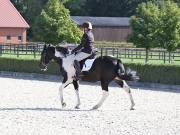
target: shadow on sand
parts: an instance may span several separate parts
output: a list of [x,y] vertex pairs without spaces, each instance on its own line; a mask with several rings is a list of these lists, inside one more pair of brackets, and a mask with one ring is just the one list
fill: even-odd
[[58,111],[56,112],[83,112],[96,111],[92,109],[67,109],[53,108],[22,108],[18,107],[16,108],[0,108],[0,111],[39,111],[39,112],[43,111],[48,112],[49,111],[54,112]]

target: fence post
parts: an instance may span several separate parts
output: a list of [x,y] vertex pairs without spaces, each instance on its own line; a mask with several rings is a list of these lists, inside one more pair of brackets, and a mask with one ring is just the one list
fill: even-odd
[[129,50],[128,48],[128,59],[130,57]]
[[28,46],[27,48],[28,44],[24,45],[26,46],[26,54],[27,56]]
[[173,61],[175,59],[174,54],[174,53],[173,51],[172,57]]
[[150,50],[146,49],[146,54],[145,63],[149,62],[148,61],[149,51]]
[[108,51],[106,47],[105,49],[105,55],[107,56],[108,55]]
[[34,58],[36,58],[36,48],[33,44],[33,50]]
[[113,49],[113,57],[115,55],[114,48]]
[[39,52],[39,48],[37,43],[36,45],[36,52],[38,55]]
[[131,51],[131,60],[132,62],[134,58],[134,54],[132,49]]
[[101,48],[101,58],[103,55],[103,48]]
[[125,59],[126,57],[126,47],[125,49]]
[[166,63],[166,52],[164,50],[164,63]]
[[16,45],[13,45],[14,55],[16,52]]
[[118,57],[119,54],[119,48],[117,48],[117,59],[119,56]]
[[11,49],[12,47],[10,43],[10,45],[10,55],[11,53]]
[[171,52],[169,52],[169,63],[171,63]]
[[17,57],[19,57],[19,43],[17,46]]
[[2,45],[0,45],[0,56],[2,56]]

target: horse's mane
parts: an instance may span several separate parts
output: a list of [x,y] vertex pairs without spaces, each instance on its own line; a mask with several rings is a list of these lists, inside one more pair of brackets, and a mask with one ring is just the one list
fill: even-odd
[[69,53],[69,51],[67,47],[59,46],[55,46],[55,49],[59,52],[63,53],[65,55]]

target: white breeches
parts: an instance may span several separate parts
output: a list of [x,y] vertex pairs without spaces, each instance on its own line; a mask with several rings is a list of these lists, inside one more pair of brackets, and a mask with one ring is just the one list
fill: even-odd
[[80,61],[90,56],[91,54],[86,53],[82,52],[80,52],[76,54],[74,58],[75,60]]

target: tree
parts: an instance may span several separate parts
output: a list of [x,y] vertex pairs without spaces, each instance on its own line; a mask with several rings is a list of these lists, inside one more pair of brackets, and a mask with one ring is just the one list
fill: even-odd
[[[25,19],[30,25],[31,27],[34,23],[36,18],[41,12],[44,6],[47,2],[49,0],[11,0],[11,1],[17,9],[22,15]],[[32,39],[33,38],[32,31],[32,27],[29,28],[31,29],[28,29],[27,35],[28,39]]]
[[171,52],[177,49],[180,45],[180,9],[177,4],[172,1],[162,1],[159,3],[159,7],[161,11],[161,14],[159,18],[161,18],[160,22],[162,23],[159,25],[160,29],[158,32],[157,37],[158,42],[159,40],[159,46],[160,46],[167,49],[170,53]]
[[143,3],[138,6],[136,15],[131,17],[130,21],[130,25],[132,29],[132,34],[130,38],[130,41],[134,43],[137,47],[142,47],[146,48],[146,63],[148,60],[148,53],[149,49],[156,45],[156,40],[155,40],[157,35],[159,20],[159,16],[160,12],[158,6],[154,4],[151,2],[146,2],[148,3]]
[[127,17],[133,15],[134,15],[136,9],[138,5],[139,4],[143,2],[150,1],[148,0],[112,0],[114,1],[108,0],[86,0],[85,7],[85,8],[90,16],[102,16],[119,17]]
[[132,35],[130,39],[136,46],[141,47],[145,47],[147,51],[151,48],[154,47],[162,47],[166,49],[169,53],[169,63],[170,61],[170,52],[174,51],[176,49],[180,46],[180,9],[177,4],[172,1],[169,0],[165,1],[161,0],[163,1],[156,1],[155,3],[151,2],[144,3],[139,5],[138,7],[136,16],[133,16],[130,21],[130,24],[132,28]]
[[43,41],[47,43],[50,43],[57,44],[64,41],[67,42],[71,42],[75,43],[79,42],[82,35],[82,34],[79,28],[77,28],[76,24],[72,21],[69,14],[69,10],[68,10],[64,7],[63,3],[58,0],[49,0],[47,4],[40,14],[37,18],[34,26],[33,31],[35,38],[38,41]]
[[88,12],[86,11],[85,4],[86,4],[86,0],[69,0],[65,3],[65,7],[69,9],[70,10],[70,14],[73,16],[81,16],[88,15]]
[[180,7],[180,0],[174,0],[174,2],[176,2]]
[[180,9],[177,4],[172,1],[168,0],[166,1],[162,1],[159,3],[159,7],[161,10],[161,14],[160,18],[161,18],[160,31],[158,31],[157,39],[160,47],[166,48],[169,53],[169,64],[171,61],[171,52],[175,50],[179,47],[180,47]]

